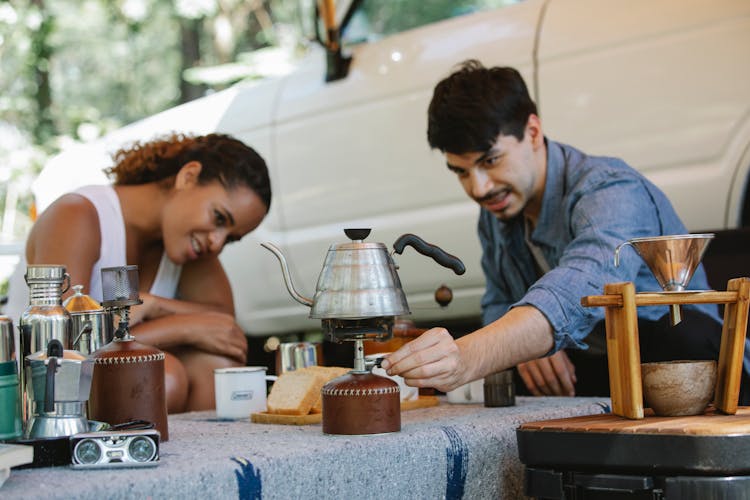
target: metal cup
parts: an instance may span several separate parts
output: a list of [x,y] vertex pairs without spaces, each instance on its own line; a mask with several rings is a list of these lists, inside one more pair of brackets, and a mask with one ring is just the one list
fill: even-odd
[[15,360],[15,347],[13,325],[12,320],[6,316],[0,316],[0,362]]
[[513,370],[510,369],[486,376],[484,380],[484,407],[494,407],[515,406],[515,386],[513,378]]
[[73,348],[74,349],[88,355],[92,353],[113,340],[114,336],[112,315],[110,311],[102,309],[95,311],[88,311],[77,313],[71,313],[72,326]]
[[293,342],[289,343],[281,343],[277,351],[276,364],[276,374],[280,375],[285,372],[294,370],[305,367],[317,365],[317,344],[310,342]]
[[72,349],[77,350],[87,355],[92,353],[104,345],[112,341],[114,334],[113,321],[111,312],[103,308],[100,303],[83,293],[83,285],[73,285],[72,287],[75,293],[66,299],[63,304],[70,314],[71,318],[71,325]]

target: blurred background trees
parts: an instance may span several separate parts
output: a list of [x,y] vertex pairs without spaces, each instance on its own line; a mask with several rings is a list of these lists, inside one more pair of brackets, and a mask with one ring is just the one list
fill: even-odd
[[[0,0],[0,215],[0,244],[22,241],[30,224],[31,200],[29,186],[47,158],[72,141],[90,141],[111,130],[247,78],[260,78],[274,71],[284,71],[304,49],[305,41],[300,31],[304,18],[313,19],[314,0]],[[261,55],[272,52],[275,65],[269,67]]]

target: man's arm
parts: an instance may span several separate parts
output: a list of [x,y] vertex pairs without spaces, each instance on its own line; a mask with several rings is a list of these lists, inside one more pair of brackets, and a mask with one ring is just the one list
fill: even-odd
[[[511,284],[504,281],[505,274],[502,270],[497,268],[497,252],[502,243],[495,240],[496,237],[490,229],[496,222],[493,217],[483,213],[478,224],[478,234],[483,251],[481,264],[485,277],[486,289],[482,299],[482,314],[483,324],[489,324],[506,314],[510,309],[513,303],[520,299],[525,291],[517,289],[515,299],[510,292],[513,288]],[[551,355],[517,365],[518,371],[521,378],[531,394],[536,395],[561,395],[574,396],[576,379],[574,366],[565,351],[561,350]]]

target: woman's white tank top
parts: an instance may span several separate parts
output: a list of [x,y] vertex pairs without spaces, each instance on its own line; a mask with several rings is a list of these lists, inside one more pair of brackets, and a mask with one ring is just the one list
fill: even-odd
[[[113,187],[109,185],[92,185],[79,188],[72,192],[85,197],[95,206],[98,214],[101,238],[100,257],[92,269],[89,290],[83,291],[97,301],[102,301],[101,268],[126,265],[126,241],[124,221],[119,200]],[[27,264],[23,250],[17,265],[9,281],[8,302],[3,312],[16,322],[28,304],[28,288],[24,280]],[[182,266],[176,265],[163,253],[154,282],[149,290],[151,294],[174,299],[177,292]]]
[[[82,187],[73,191],[89,200],[95,207],[98,213],[101,238],[100,257],[92,269],[88,294],[96,300],[102,301],[101,268],[126,265],[126,244],[125,225],[118,197],[113,187],[109,185],[92,185]],[[182,267],[175,264],[163,253],[154,282],[149,290],[151,294],[169,298],[175,298]]]

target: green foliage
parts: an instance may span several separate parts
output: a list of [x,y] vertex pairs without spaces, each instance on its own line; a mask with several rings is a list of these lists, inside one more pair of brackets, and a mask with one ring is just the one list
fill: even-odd
[[[15,207],[6,207],[7,185],[0,189],[0,245],[12,235],[11,239],[22,240],[30,225],[29,211],[32,202],[29,185],[47,158],[72,140],[85,142],[117,128],[227,85],[244,75],[235,73],[232,80],[215,82],[187,81],[185,74],[189,69],[231,63],[242,54],[278,43],[277,26],[296,22],[300,0],[0,0],[0,169],[0,179],[14,185]],[[248,76],[255,76],[250,65],[244,64]],[[2,227],[6,220],[12,220],[13,227]],[[10,210],[14,217],[2,217]]]
[[[83,140],[90,138],[79,136],[81,124],[94,124],[104,132],[158,112],[184,101],[181,91],[184,71],[192,66],[203,67],[236,61],[238,55],[279,43],[276,26],[298,26],[303,15],[304,0],[271,0],[255,2],[244,0],[0,0],[0,105],[0,122],[8,123],[31,135],[31,142],[52,152],[57,146],[56,136],[60,135]],[[185,41],[193,35],[197,53],[189,58]]]
[[[71,2],[63,0],[49,0],[51,13],[57,20],[58,27],[53,41],[55,53],[51,68],[57,124],[62,133],[78,139],[79,126],[83,123],[95,123],[106,131],[160,111],[177,103],[179,96],[179,30],[169,2],[150,2],[148,16],[142,21],[129,20],[118,9],[112,10],[117,4],[94,0]],[[86,29],[81,29],[80,19],[88,20]]]

